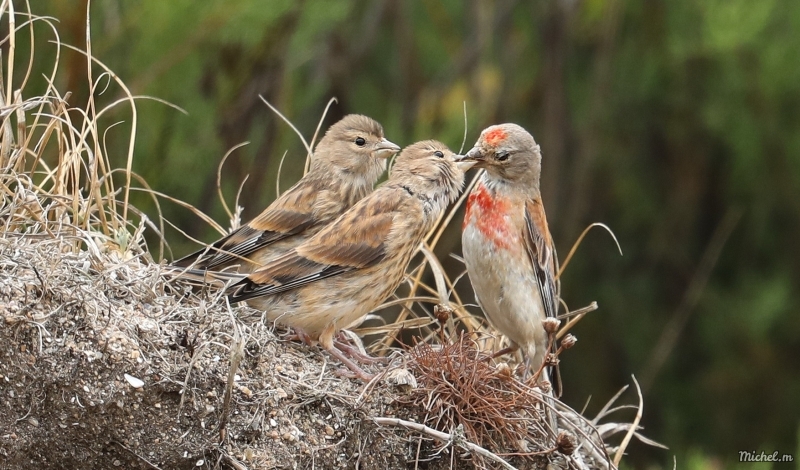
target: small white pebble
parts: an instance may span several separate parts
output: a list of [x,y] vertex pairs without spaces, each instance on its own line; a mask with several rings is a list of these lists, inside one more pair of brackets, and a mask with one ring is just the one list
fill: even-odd
[[144,382],[140,379],[132,376],[128,374],[124,374],[124,377],[129,384],[134,388],[141,388],[144,386]]

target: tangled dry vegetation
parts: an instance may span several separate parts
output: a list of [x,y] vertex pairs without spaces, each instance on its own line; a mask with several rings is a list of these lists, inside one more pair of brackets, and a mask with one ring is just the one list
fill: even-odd
[[[15,82],[14,64],[20,62],[11,46],[0,86],[2,125],[0,132],[0,222],[0,468],[442,468],[543,468],[551,463],[561,468],[615,468],[635,431],[642,406],[633,424],[598,423],[619,408],[608,406],[592,421],[556,401],[543,400],[540,391],[514,379],[508,366],[486,362],[487,352],[498,346],[484,324],[465,310],[459,298],[449,299],[454,286],[432,252],[454,210],[429,237],[417,263],[410,268],[405,289],[386,305],[403,307],[391,324],[362,329],[361,334],[380,335],[369,347],[376,354],[394,353],[392,366],[368,384],[336,376],[336,366],[319,350],[281,339],[282,333],[263,321],[242,322],[260,315],[244,306],[231,307],[219,292],[198,292],[166,281],[143,239],[145,230],[162,235],[164,220],[151,221],[127,202],[135,181],[145,190],[148,186],[130,170],[137,120],[134,100],[123,83],[90,54],[90,43],[80,50],[60,44],[53,21],[13,11],[13,2],[4,2],[0,17],[9,23],[8,45],[36,20],[53,26],[53,48],[85,57],[89,63],[89,101],[78,108],[51,85],[43,96],[24,97],[29,68],[22,82]],[[103,116],[114,112],[130,123],[130,147],[124,170],[114,169],[103,146]],[[415,345],[397,353],[397,338],[411,329],[418,334]],[[103,96],[120,96],[101,106],[99,90],[108,88]],[[625,434],[620,447],[609,444],[608,437]],[[588,310],[576,314],[558,338]],[[557,430],[549,426],[548,415],[558,417]],[[56,83],[57,63],[47,80]],[[439,317],[424,307],[434,305]]]

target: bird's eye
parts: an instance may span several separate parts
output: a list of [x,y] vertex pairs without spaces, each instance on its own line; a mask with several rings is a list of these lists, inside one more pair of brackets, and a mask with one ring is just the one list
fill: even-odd
[[439,151],[435,151],[434,154],[436,157],[440,158],[444,158],[444,156],[443,152]]
[[502,152],[497,154],[497,160],[501,161],[505,161],[509,159],[510,153],[508,152]]
[[355,139],[355,144],[361,147],[363,147],[366,143],[365,139],[361,137],[359,137]]

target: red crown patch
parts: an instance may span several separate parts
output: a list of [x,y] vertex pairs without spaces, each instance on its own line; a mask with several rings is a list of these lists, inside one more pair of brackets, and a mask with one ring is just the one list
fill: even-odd
[[507,138],[507,133],[503,130],[499,128],[496,128],[485,134],[484,139],[488,144],[492,145],[496,145],[501,142]]

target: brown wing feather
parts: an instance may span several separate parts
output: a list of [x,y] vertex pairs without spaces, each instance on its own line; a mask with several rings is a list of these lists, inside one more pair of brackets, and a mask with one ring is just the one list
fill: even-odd
[[316,180],[307,179],[301,181],[285,192],[264,211],[247,224],[257,231],[283,233],[289,233],[296,230],[297,226],[313,220],[314,206],[320,193],[327,185],[321,184]]
[[[525,236],[526,247],[531,260],[545,312],[546,318],[556,318],[558,309],[558,294],[555,277],[557,272],[557,266],[556,255],[547,223],[543,206],[540,199],[526,201],[525,214],[526,225]],[[558,368],[550,368],[550,377],[556,396],[560,396],[561,390]],[[551,352],[555,352],[555,344],[551,344]]]
[[558,303],[555,279],[555,254],[552,247],[552,242],[541,202],[536,200],[527,200],[526,205],[525,217],[526,223],[526,231],[525,235],[526,247],[533,265],[537,281],[539,285],[545,312],[547,317],[556,317]]
[[314,214],[314,206],[319,189],[311,182],[307,181],[291,188],[253,220],[206,248],[191,254],[173,263],[173,265],[185,267],[193,265],[197,268],[213,269],[225,264],[247,256],[264,247],[293,235],[301,233],[319,222]]
[[396,213],[403,201],[396,191],[392,192],[387,188],[386,192],[379,190],[360,202],[350,210],[309,240],[290,252],[255,271],[245,280],[239,283],[237,289],[231,297],[231,301],[242,301],[256,296],[276,294],[297,288],[322,279],[371,266],[381,261],[385,255],[386,241],[393,226]]

